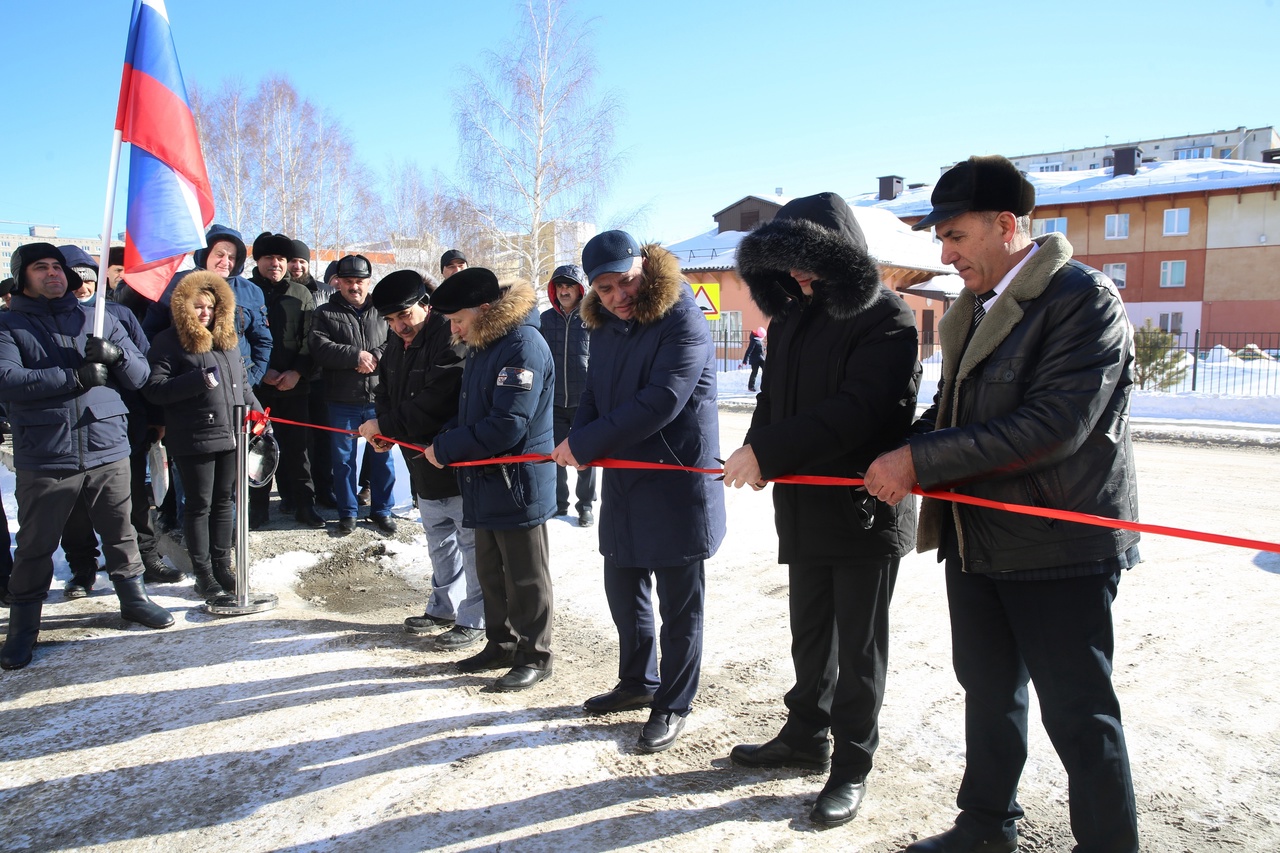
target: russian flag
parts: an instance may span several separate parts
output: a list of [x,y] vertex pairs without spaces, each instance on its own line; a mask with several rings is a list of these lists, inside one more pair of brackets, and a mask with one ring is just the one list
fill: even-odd
[[130,287],[148,298],[157,300],[187,253],[203,247],[205,230],[214,217],[213,197],[173,40],[164,0],[135,0],[126,52],[115,128],[131,146],[124,262],[124,274]]

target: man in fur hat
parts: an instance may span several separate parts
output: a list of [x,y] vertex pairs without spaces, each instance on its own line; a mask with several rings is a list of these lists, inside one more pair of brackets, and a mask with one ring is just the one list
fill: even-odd
[[[428,462],[439,467],[459,462],[551,452],[552,446],[552,355],[537,329],[536,295],[527,283],[501,288],[495,274],[482,267],[470,267],[450,276],[432,293],[431,308],[448,319],[455,339],[468,346],[457,417],[438,434],[424,455]],[[457,664],[463,673],[511,667],[494,685],[500,691],[527,690],[551,675],[553,598],[549,568],[549,544],[545,522],[555,514],[554,470],[546,465],[517,461],[456,469],[463,500],[463,525],[475,529],[475,563],[483,595],[487,643],[481,651]]]
[[[920,372],[915,318],[901,297],[883,286],[860,227],[849,206],[834,192],[789,201],[772,220],[747,235],[738,246],[738,267],[755,303],[770,319],[771,357],[745,443],[725,461],[725,485],[762,487],[765,480],[788,474],[858,477],[878,454],[902,444],[914,415]],[[901,557],[914,546],[915,511],[911,500],[892,508],[849,488],[778,484],[773,489],[780,562],[788,566],[792,657],[796,681],[785,697],[788,719],[778,735],[764,744],[735,746],[731,760],[747,767],[797,767],[831,773],[809,816],[819,825],[838,826],[855,818],[878,741],[877,720],[885,685],[888,645],[888,611]]]
[[[1134,364],[1134,337],[1117,289],[1108,277],[1072,259],[1072,247],[1063,235],[1029,236],[1035,189],[1009,160],[992,156],[969,158],[942,175],[932,194],[933,210],[913,228],[935,228],[944,263],[954,265],[966,288],[939,325],[944,365],[934,404],[918,421],[910,444],[879,457],[865,474],[868,491],[895,504],[917,483],[926,490],[948,489],[1005,503],[1028,504],[1136,521],[1137,494],[1128,416]],[[952,829],[910,845],[911,853],[1001,853],[1017,849],[1017,788],[1027,753],[1028,680],[1034,682],[1045,727],[1067,771],[1075,850],[1135,853],[1138,849],[1135,800],[1117,696],[1111,682],[1114,636],[1111,611],[1121,573],[1138,562],[1138,533],[1057,521],[926,499],[920,514],[919,549],[937,549],[945,566],[956,676],[966,694],[966,768],[957,799],[960,812]]]
[[[583,249],[583,263],[591,288],[579,309],[590,334],[591,367],[572,429],[552,455],[557,464],[580,468],[598,459],[615,458],[703,468],[716,467],[719,454],[715,354],[709,328],[673,255],[654,243],[643,247],[626,231],[610,231],[594,236]],[[638,749],[649,754],[670,748],[682,732],[698,689],[702,651],[706,560],[717,551],[725,532],[724,491],[713,478],[694,472],[609,469],[604,472],[599,536],[606,594],[619,637],[619,682],[611,691],[587,699],[583,707],[592,714],[651,707],[650,717],[639,732]],[[650,588],[656,583],[662,623],[660,638],[655,629]]]

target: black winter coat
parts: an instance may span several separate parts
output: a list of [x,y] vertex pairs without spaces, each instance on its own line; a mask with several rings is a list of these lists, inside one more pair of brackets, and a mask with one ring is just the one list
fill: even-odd
[[324,398],[329,403],[364,405],[373,403],[379,379],[379,370],[366,375],[356,371],[360,351],[370,352],[380,363],[388,342],[389,326],[373,307],[371,298],[366,300],[366,307],[362,310],[355,309],[341,293],[335,292],[325,304],[318,307],[313,315],[312,330],[309,338],[311,357],[323,370]]
[[[1072,246],[1061,234],[1036,239],[1039,248],[991,307],[966,348],[975,297],[965,290],[939,325],[944,367],[934,405],[921,416],[910,444],[919,484],[927,490],[943,488],[996,501],[1074,511],[1131,521],[1138,518],[1136,480],[1129,426],[1129,404],[1133,380],[1134,340],[1122,301],[1113,283],[1097,271],[1071,260]],[[1113,558],[1137,543],[1140,534],[925,499],[920,518],[920,551],[938,547],[947,512],[952,516],[965,571],[985,573],[1072,565]]]
[[[860,478],[875,457],[904,443],[914,416],[920,376],[917,333],[913,313],[899,296],[881,285],[877,267],[851,211],[840,197],[829,193],[797,200],[741,241],[737,256],[740,271],[756,304],[772,318],[769,327],[770,355],[746,443],[752,447],[765,479],[791,474]],[[781,564],[828,563],[902,556],[915,546],[915,499],[891,507],[852,487],[774,484],[773,493]],[[801,269],[817,274],[812,297],[805,297],[788,270]]]
[[556,370],[553,403],[556,407],[577,408],[585,386],[590,353],[589,333],[584,325],[580,311],[581,303],[567,314],[563,313],[557,304],[554,285],[548,285],[552,307],[542,312],[540,331],[551,351]]
[[[375,407],[380,431],[383,435],[420,446],[429,446],[445,424],[456,418],[466,349],[463,344],[453,342],[449,321],[441,315],[429,313],[425,324],[413,341],[406,347],[398,336],[391,335],[379,369],[379,384],[375,393]],[[433,467],[420,453],[402,448],[415,494],[422,499],[439,500],[461,494],[454,469]]]
[[301,378],[293,388],[283,392],[265,382],[258,386],[259,392],[272,396],[299,396],[309,394],[309,380],[312,369],[309,340],[315,308],[314,298],[306,287],[286,277],[279,282],[273,282],[262,277],[255,271],[250,280],[263,290],[269,327],[273,340],[268,368],[280,372],[295,370],[301,374]]
[[[174,290],[171,301],[173,325],[159,333],[154,340],[150,351],[151,375],[143,391],[147,399],[164,410],[165,443],[170,455],[178,456],[234,451],[239,425],[234,418],[234,407],[242,404],[260,412],[261,407],[252,393],[240,355],[234,296],[224,279],[212,272],[198,271],[185,277]],[[206,286],[214,288],[217,297],[212,330],[199,325],[191,306],[192,299]],[[206,387],[204,372],[209,367],[217,367],[220,385],[211,389]]]

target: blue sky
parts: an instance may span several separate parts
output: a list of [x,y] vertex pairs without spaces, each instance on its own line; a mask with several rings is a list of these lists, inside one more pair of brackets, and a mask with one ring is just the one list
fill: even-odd
[[[627,212],[644,208],[633,229],[642,236],[673,243],[712,227],[711,214],[749,193],[807,194],[832,189],[846,195],[875,190],[878,175],[899,174],[911,182],[933,182],[941,165],[977,153],[1020,154],[1183,133],[1280,123],[1280,94],[1274,89],[1274,39],[1280,28],[1277,0],[1244,0],[1226,7],[1179,1],[1154,4],[1087,2],[1006,5],[997,13],[955,3],[804,2],[654,0],[633,4],[579,0],[577,14],[593,20],[600,86],[615,91],[626,107],[616,137],[627,158],[603,206],[598,227],[613,227]],[[341,118],[352,132],[360,158],[379,173],[390,160],[414,160],[426,171],[456,172],[458,151],[450,104],[461,70],[513,35],[518,5],[510,0],[365,0],[361,3],[167,0],[186,80],[213,87],[234,76],[251,86],[264,75],[284,72],[303,95]],[[93,235],[100,231],[111,130],[132,0],[2,0],[5,46],[0,63],[8,93],[9,132],[0,135],[0,219],[61,225],[63,236]],[[123,204],[117,204],[115,231],[123,230]]]

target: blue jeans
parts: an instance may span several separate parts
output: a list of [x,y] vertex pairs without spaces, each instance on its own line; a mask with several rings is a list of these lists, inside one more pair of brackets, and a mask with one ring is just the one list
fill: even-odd
[[[331,432],[331,444],[333,471],[333,487],[340,518],[357,517],[357,482],[360,460],[359,439],[355,436]],[[372,516],[388,516],[393,505],[393,491],[395,476],[393,455],[389,453],[374,454],[369,471]],[[354,431],[365,421],[377,417],[373,405],[329,403],[330,427]]]

